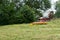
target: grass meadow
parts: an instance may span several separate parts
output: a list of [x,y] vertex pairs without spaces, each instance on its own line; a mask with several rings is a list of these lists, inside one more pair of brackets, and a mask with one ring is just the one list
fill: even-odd
[[49,23],[48,21],[46,25],[38,25],[24,24],[18,24],[8,25],[0,26],[0,40],[60,40],[60,19],[54,19],[56,20],[51,20]]

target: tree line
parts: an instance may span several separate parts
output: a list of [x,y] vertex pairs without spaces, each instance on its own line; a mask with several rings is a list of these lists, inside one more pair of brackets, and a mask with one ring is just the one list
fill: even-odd
[[[42,15],[41,11],[40,10],[45,10],[44,11],[50,8],[51,6],[50,1],[48,0],[22,0],[24,1],[20,0],[0,0],[0,25],[5,24],[3,25],[8,24],[16,24],[20,23],[18,24],[23,23],[28,23],[36,21],[38,18],[37,16],[41,17]],[[39,10],[39,11],[36,9],[41,9]]]

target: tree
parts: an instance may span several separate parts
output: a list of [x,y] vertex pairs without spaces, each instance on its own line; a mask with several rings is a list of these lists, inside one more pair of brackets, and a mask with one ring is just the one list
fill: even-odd
[[[50,1],[48,0],[25,0],[25,5],[27,5],[35,10],[36,17],[38,15],[40,18],[42,15],[41,10],[45,10],[44,11],[51,7]],[[36,9],[41,9],[39,11]],[[38,17],[37,18],[38,20]]]
[[13,22],[11,19],[13,19],[13,18],[15,11],[14,9],[15,5],[14,3],[10,3],[10,2],[6,0],[2,0],[0,4],[0,24],[9,24],[10,19],[12,21]]
[[57,11],[55,15],[56,18],[60,18],[60,0],[56,3],[56,9]]
[[35,14],[34,16],[35,12],[32,8],[27,5],[24,5],[24,6],[20,8],[18,12],[17,12],[15,16],[16,16],[18,24],[19,23],[28,23],[33,22],[37,19],[35,19]]
[[[25,4],[33,8],[39,9],[39,8],[45,10],[51,7],[50,1],[48,0],[25,0]],[[46,9],[44,9],[44,8],[45,8]]]
[[[44,10],[47,9],[47,7],[46,6],[47,6],[47,2],[43,0],[41,1],[41,0],[29,0],[27,1],[27,0],[23,0],[22,2],[20,2],[21,0],[13,0],[10,2],[10,0],[0,0],[0,24],[15,24],[15,23],[29,23],[32,22],[36,20],[36,17],[38,15],[42,16],[42,14],[40,13],[40,11],[37,10],[37,9],[43,9]],[[25,5],[22,4],[25,3]],[[51,7],[49,6],[48,8]],[[43,6],[46,5],[46,6]],[[45,7],[43,8],[43,7]],[[44,8],[46,8],[44,9]],[[49,4],[50,5],[50,4]]]
[[42,0],[42,5],[44,5],[45,10],[51,7],[51,4],[49,0]]

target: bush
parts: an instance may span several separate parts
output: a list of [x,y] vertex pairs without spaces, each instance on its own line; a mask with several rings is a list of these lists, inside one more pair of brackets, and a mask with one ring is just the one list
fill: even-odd
[[58,9],[55,15],[54,14],[55,18],[60,18],[60,11]]
[[22,23],[29,23],[35,21],[35,14],[34,16],[35,12],[34,13],[33,9],[26,5],[24,5],[24,6],[20,8],[16,14],[17,22]]
[[[14,7],[15,7],[14,3],[12,3],[8,4],[4,5],[6,4],[0,4],[0,25],[5,24],[3,25],[7,24],[11,24],[12,21],[12,23],[14,22],[10,19],[13,19],[15,12]],[[10,23],[10,21],[11,21],[11,22]]]
[[55,15],[55,18],[60,18],[60,2],[59,0],[56,4],[56,9],[57,11]]
[[27,5],[22,6],[15,10],[15,8],[14,10],[15,4],[14,3],[10,3],[5,5],[4,4],[0,4],[0,25],[5,24],[3,25],[8,24],[13,24],[24,23],[28,23],[36,21],[36,15],[37,15],[41,12],[39,12],[36,10],[35,10]]

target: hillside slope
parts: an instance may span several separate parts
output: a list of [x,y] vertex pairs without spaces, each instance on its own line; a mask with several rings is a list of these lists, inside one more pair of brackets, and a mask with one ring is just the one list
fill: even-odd
[[60,19],[55,19],[57,20],[53,20],[47,23],[49,24],[45,25],[37,25],[23,24],[18,24],[10,25],[0,26],[0,40],[60,40]]

